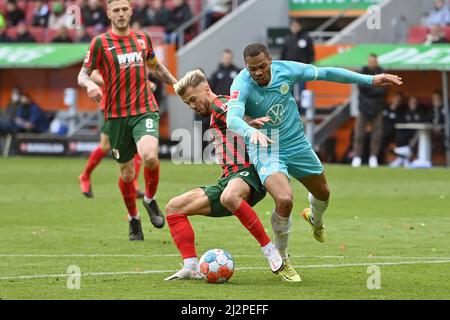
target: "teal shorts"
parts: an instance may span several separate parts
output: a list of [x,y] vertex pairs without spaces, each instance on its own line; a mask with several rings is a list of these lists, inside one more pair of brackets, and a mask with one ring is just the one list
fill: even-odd
[[278,172],[285,174],[288,178],[291,176],[298,179],[312,175],[320,175],[324,170],[320,160],[312,148],[313,147],[308,147],[299,152],[286,154],[281,151],[279,154],[275,154],[258,157],[255,161],[252,160],[260,178],[262,184],[264,185],[266,179],[271,175]]

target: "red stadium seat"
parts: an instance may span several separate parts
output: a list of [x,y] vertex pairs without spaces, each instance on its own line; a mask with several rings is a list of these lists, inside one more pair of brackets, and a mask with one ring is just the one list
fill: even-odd
[[10,38],[15,39],[16,37],[17,31],[17,27],[9,27],[6,29],[6,33]]
[[36,42],[45,42],[46,38],[47,29],[44,27],[29,27],[29,31],[31,35],[35,38]]
[[444,30],[445,37],[448,42],[450,42],[450,26],[446,26],[444,27],[443,28],[443,32]]
[[426,39],[428,32],[428,28],[425,26],[413,26],[409,29],[408,36],[408,43],[415,44],[423,43]]

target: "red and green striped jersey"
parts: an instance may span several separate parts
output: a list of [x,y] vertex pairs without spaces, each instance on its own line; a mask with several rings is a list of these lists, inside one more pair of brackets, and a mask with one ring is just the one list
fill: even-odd
[[250,163],[246,148],[245,143],[243,138],[227,128],[226,118],[228,97],[224,96],[220,96],[216,98],[211,106],[211,114],[210,127],[211,133],[215,146],[215,152],[220,164],[222,168],[222,178],[227,177],[231,174],[236,172],[241,169],[250,167]]
[[133,116],[149,112],[154,112],[158,111],[158,106],[147,80],[147,71],[146,60],[152,60],[155,56],[150,38],[145,32],[130,30],[129,36],[119,36],[114,34],[110,31],[102,34],[94,38],[91,42],[90,47],[85,59],[84,64],[87,69],[91,71],[98,69],[103,78],[105,83],[104,93],[106,97],[102,101],[106,119]]

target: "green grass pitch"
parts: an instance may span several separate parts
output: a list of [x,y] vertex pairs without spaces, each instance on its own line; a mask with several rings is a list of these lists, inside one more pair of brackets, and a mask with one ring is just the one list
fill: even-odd
[[[307,204],[307,193],[300,183],[292,181],[295,197],[290,245],[291,261],[304,280],[298,284],[283,283],[278,277],[270,272],[256,242],[234,217],[218,218],[192,217],[191,221],[196,234],[198,256],[210,248],[224,248],[233,255],[236,269],[230,281],[223,285],[212,285],[202,281],[163,282],[164,277],[179,269],[181,260],[171,238],[167,224],[161,231],[152,227],[141,203],[137,204],[143,218],[145,242],[128,242],[126,212],[117,186],[118,168],[112,160],[104,160],[92,175],[95,199],[85,199],[80,192],[77,177],[87,159],[31,158],[0,159],[0,299],[274,299],[450,299],[450,293],[450,169],[413,170],[381,168],[373,169],[327,165],[326,170],[332,194],[325,220],[328,239],[323,245],[315,241],[306,222],[298,214]],[[201,185],[215,183],[220,172],[218,165],[176,165],[163,160],[157,198],[162,208],[171,197]],[[270,212],[273,207],[272,198],[268,196],[255,207],[270,236]],[[79,289],[68,289],[68,266],[78,266],[82,273]],[[379,274],[379,288],[369,289],[368,284],[377,284],[372,280]],[[370,273],[376,265],[380,273]]]

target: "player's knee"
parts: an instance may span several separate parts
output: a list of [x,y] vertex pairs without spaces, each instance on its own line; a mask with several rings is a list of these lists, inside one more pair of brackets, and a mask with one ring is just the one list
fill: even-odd
[[121,170],[121,178],[125,183],[129,183],[133,181],[135,177],[135,175],[134,168],[125,168]]
[[290,213],[291,209],[292,211],[293,203],[293,195],[290,193],[285,193],[287,194],[283,194],[276,196],[275,200],[278,213],[279,212],[280,213],[284,212],[285,213]]
[[181,207],[180,206],[180,202],[176,199],[178,198],[174,198],[170,199],[165,208],[165,211],[167,215],[171,215],[180,212]]
[[233,212],[237,210],[239,207],[242,201],[242,197],[237,193],[232,191],[228,191],[226,190],[221,194],[220,201],[221,203],[224,207]]
[[144,153],[141,157],[145,167],[152,169],[156,167],[159,161],[157,155],[152,153]]

